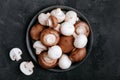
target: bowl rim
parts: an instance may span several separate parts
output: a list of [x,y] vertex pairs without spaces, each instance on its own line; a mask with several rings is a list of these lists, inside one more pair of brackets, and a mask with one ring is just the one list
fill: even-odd
[[66,9],[75,11],[75,12],[81,16],[87,23],[89,25],[90,31],[90,36],[91,34],[90,39],[90,46],[88,47],[90,47],[85,58],[81,61],[77,63],[78,64],[70,67],[71,68],[65,69],[58,69],[60,70],[56,69],[45,69],[47,70],[57,72],[63,72],[71,70],[77,67],[85,61],[90,54],[91,50],[92,50],[93,40],[93,32],[90,24],[87,18],[79,11],[71,7],[59,5],[55,5],[53,6],[52,6],[45,8],[41,10],[36,14],[35,13],[35,17],[34,15],[33,17],[29,23],[28,28],[27,26],[26,37],[26,43],[27,49],[30,55],[34,61],[35,62],[38,64],[36,57],[34,55],[30,46],[29,33],[29,29],[30,31],[31,25],[32,25],[34,21],[40,13],[55,9],[56,8]]

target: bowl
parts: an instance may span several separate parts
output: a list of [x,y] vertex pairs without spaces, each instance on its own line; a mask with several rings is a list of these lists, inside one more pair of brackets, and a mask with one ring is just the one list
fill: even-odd
[[75,9],[67,6],[63,6],[55,5],[57,6],[52,6],[39,11],[32,19],[29,24],[26,32],[26,42],[27,48],[31,57],[32,57],[34,61],[38,64],[37,57],[35,53],[35,49],[34,51],[33,46],[34,41],[30,36],[30,30],[33,25],[38,22],[38,16],[40,13],[44,13],[49,12],[54,9],[56,8],[60,8],[64,11],[66,12],[67,11],[72,10],[76,12],[78,17],[83,21],[84,21],[89,25],[90,29],[90,34],[88,38],[88,42],[86,47],[87,53],[86,57],[81,61],[76,63],[73,63],[70,68],[63,70],[65,69],[61,69],[58,67],[53,68],[55,69],[47,69],[50,71],[59,72],[63,72],[71,70],[77,67],[85,61],[90,53],[91,49],[92,49],[93,39],[93,35],[91,27],[89,21],[87,19],[82,13]]

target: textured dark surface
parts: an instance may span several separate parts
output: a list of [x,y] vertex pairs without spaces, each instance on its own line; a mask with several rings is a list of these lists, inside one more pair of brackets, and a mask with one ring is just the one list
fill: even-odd
[[[118,0],[0,0],[0,80],[120,80],[120,28],[119,26],[120,24],[120,8],[119,10],[120,5],[120,1]],[[87,59],[85,62],[75,69],[74,70],[62,73],[56,73],[50,72],[46,70],[40,69],[40,68],[36,66],[34,70],[34,74],[30,76],[26,76],[21,73],[19,69],[19,65],[22,61],[27,60],[32,60],[27,50],[25,42],[25,36],[27,27],[30,21],[35,14],[40,10],[47,7],[51,6],[54,5],[64,5],[72,7],[80,11],[87,17],[91,24],[93,30],[94,36],[94,43],[93,48],[91,54]],[[9,50],[14,47],[18,47],[22,49],[23,53],[22,57],[24,58],[18,62],[14,62],[10,60],[9,55]]]

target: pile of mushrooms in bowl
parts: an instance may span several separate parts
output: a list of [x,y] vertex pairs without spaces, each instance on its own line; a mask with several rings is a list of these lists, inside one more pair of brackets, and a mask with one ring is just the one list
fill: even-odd
[[34,60],[36,62],[43,68],[46,69],[59,72],[70,70],[74,68],[84,61],[90,52],[92,45],[92,32],[89,24],[87,20],[81,13],[74,9],[69,7],[63,6],[52,6],[41,11],[33,18],[28,27],[26,37],[27,47],[29,52],[31,56]]

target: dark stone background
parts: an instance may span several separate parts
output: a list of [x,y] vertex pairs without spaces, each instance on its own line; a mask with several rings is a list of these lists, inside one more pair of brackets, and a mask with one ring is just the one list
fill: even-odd
[[[120,1],[118,0],[0,0],[0,80],[120,80],[120,30]],[[75,69],[74,70],[62,73],[56,73],[41,69],[40,68],[36,66],[34,70],[34,74],[30,76],[26,76],[22,74],[18,68],[20,63],[25,60],[32,60],[27,50],[25,42],[25,36],[27,27],[30,21],[35,14],[40,10],[47,7],[51,6],[53,5],[64,5],[72,7],[80,11],[87,17],[91,24],[94,35],[94,43],[93,48],[90,55],[85,62]],[[23,53],[22,57],[24,58],[18,62],[14,62],[10,60],[9,56],[9,52],[12,47],[18,47],[22,49]]]

